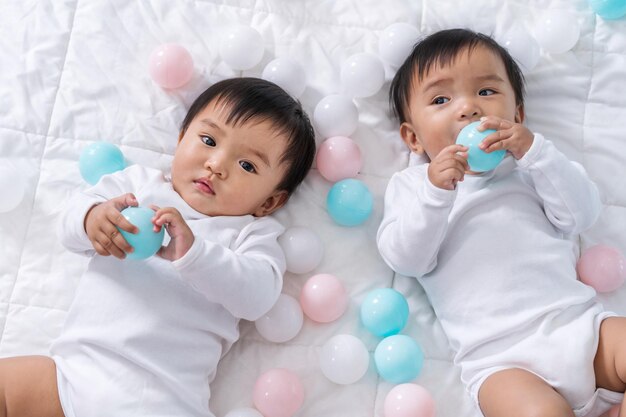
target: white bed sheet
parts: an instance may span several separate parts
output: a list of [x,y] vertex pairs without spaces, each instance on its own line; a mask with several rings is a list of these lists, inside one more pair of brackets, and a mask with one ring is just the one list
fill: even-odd
[[[362,51],[378,54],[378,36],[392,22],[408,22],[424,33],[457,25],[498,32],[516,22],[531,28],[545,9],[567,9],[581,22],[581,37],[573,50],[560,55],[543,54],[537,66],[527,74],[527,125],[552,139],[569,157],[582,163],[600,187],[605,207],[599,222],[580,239],[582,249],[601,242],[626,252],[626,18],[609,22],[595,16],[585,0],[560,1],[540,0],[523,1],[367,0],[10,0],[0,3],[0,163],[13,165],[27,180],[26,196],[17,209],[0,215],[0,357],[46,353],[51,340],[58,335],[86,260],[63,250],[55,235],[55,222],[65,200],[75,190],[86,186],[79,176],[77,160],[83,146],[102,139],[119,145],[130,162],[167,169],[175,147],[179,124],[192,100],[207,86],[220,79],[237,75],[260,76],[265,65],[274,58],[290,56],[305,67],[308,81],[301,102],[310,115],[321,97],[340,91],[339,65],[349,56]],[[342,280],[350,295],[350,306],[345,316],[330,324],[316,324],[307,319],[298,337],[280,345],[263,340],[250,322],[241,323],[242,338],[223,359],[213,386],[211,407],[217,416],[224,416],[230,409],[252,405],[252,387],[258,375],[269,368],[288,367],[301,377],[305,391],[305,402],[297,417],[382,416],[383,399],[393,385],[378,378],[372,363],[365,377],[355,384],[340,387],[323,377],[317,360],[321,346],[334,334],[349,333],[363,339],[371,353],[379,340],[359,325],[358,306],[370,289],[393,286],[408,298],[412,317],[404,332],[419,341],[426,355],[425,367],[416,382],[433,392],[439,417],[469,417],[478,415],[459,381],[448,344],[421,288],[414,279],[395,275],[376,253],[375,234],[382,215],[383,192],[391,174],[407,165],[408,155],[388,110],[388,83],[373,97],[354,100],[359,110],[359,127],[352,137],[361,147],[365,160],[359,178],[369,186],[375,198],[373,214],[363,225],[351,228],[336,226],[325,211],[325,197],[331,185],[315,169],[277,217],[285,226],[304,225],[316,229],[325,246],[325,257],[312,274],[286,274],[284,292],[297,297],[305,280],[314,273],[332,273]],[[179,42],[190,51],[195,61],[195,74],[189,85],[167,92],[154,84],[146,72],[150,51],[163,42]],[[262,62],[250,70],[237,73],[221,62],[218,50],[220,35],[232,24],[251,25],[262,34],[266,49]],[[626,288],[600,297],[612,309],[626,315]],[[387,80],[394,72],[387,67]]]

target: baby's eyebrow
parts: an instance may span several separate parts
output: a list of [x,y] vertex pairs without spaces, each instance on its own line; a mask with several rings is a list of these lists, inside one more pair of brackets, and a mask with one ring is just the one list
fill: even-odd
[[430,89],[451,83],[453,79],[449,77],[444,77],[446,78],[438,78],[431,81],[425,84],[422,89],[424,93],[428,92]]
[[249,147],[251,148],[247,148],[247,150],[255,155],[266,165],[271,168],[271,165],[268,156],[260,150],[256,149]]
[[211,120],[212,119],[204,118],[206,119],[201,119],[200,122],[205,125],[216,129],[222,131],[221,127]]
[[499,75],[495,74],[485,74],[487,75],[483,75],[475,77],[476,80],[481,81],[487,81],[504,82],[504,81]]

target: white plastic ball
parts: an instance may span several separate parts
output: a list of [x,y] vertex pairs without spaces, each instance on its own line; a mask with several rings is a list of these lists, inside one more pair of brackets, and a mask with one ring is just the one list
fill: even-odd
[[232,68],[236,70],[246,70],[251,68],[258,64],[264,55],[264,42],[260,33],[256,30],[248,26],[240,25],[236,25],[226,32],[222,38],[219,50],[223,61]]
[[368,369],[370,360],[368,351],[363,342],[354,336],[346,334],[339,334],[328,340],[323,346],[319,357],[321,371],[328,379],[335,383],[344,385],[354,383],[361,379]]
[[498,37],[498,40],[501,45],[508,50],[509,54],[514,58],[524,73],[531,71],[537,64],[540,58],[540,48],[538,43],[525,28],[518,24],[515,24],[502,35]]
[[298,274],[308,273],[317,267],[321,261],[324,253],[324,248],[321,240],[317,234],[311,229],[301,226],[293,226],[285,231],[278,239],[278,241],[284,252],[286,259],[286,267],[288,271]]
[[349,57],[341,66],[340,75],[343,91],[347,96],[360,98],[372,96],[380,90],[385,80],[385,74],[382,62],[377,56],[369,53],[359,53]]
[[263,79],[273,82],[289,93],[292,97],[297,98],[303,93],[306,87],[306,74],[304,68],[297,62],[289,58],[278,58],[268,63],[268,64],[263,71],[262,76]]
[[379,53],[382,60],[388,63],[394,68],[398,68],[410,54],[419,36],[419,32],[417,28],[407,23],[393,23],[385,28],[379,38]]
[[263,417],[263,416],[260,412],[255,409],[251,408],[240,408],[238,409],[234,409],[228,412],[224,417]]
[[313,116],[315,126],[323,138],[338,136],[348,137],[357,130],[358,122],[358,110],[352,99],[342,95],[333,94],[325,97],[316,105]]
[[273,308],[263,316],[255,321],[255,326],[257,330],[266,340],[277,343],[281,343],[292,339],[298,334],[303,324],[303,313],[299,303],[295,298],[285,294],[281,294]]
[[537,21],[535,26],[534,33],[535,37],[541,48],[547,52],[556,54],[563,53],[573,48],[579,40],[580,34],[580,25],[577,19],[573,16],[569,15],[569,13],[561,10],[548,10]]
[[0,199],[0,213],[4,213],[14,210],[22,201],[26,192],[26,182],[22,171],[5,160],[0,160],[0,190],[2,190],[2,196]]

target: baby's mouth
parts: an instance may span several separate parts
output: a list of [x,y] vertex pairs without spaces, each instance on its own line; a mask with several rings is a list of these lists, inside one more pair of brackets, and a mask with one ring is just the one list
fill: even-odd
[[210,180],[204,178],[200,178],[193,181],[195,188],[199,190],[201,192],[205,194],[211,195],[215,195],[214,188],[213,190],[213,185]]

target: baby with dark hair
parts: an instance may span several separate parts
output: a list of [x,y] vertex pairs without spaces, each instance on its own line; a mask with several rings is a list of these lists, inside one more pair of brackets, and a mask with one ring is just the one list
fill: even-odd
[[[196,99],[183,122],[169,177],[160,171],[136,165],[102,178],[96,185],[76,195],[68,204],[58,229],[63,244],[71,251],[92,257],[81,280],[61,334],[51,347],[51,356],[34,356],[0,359],[0,416],[64,417],[180,416],[211,417],[209,383],[213,380],[219,360],[239,337],[238,320],[255,320],[267,312],[281,293],[285,259],[277,238],[285,229],[269,215],[283,206],[310,169],[315,153],[314,131],[301,106],[276,84],[255,78],[237,78],[215,83]],[[141,204],[156,210],[152,222],[156,231],[165,228],[169,238],[156,255],[145,260],[123,260],[133,250],[117,229],[133,232],[137,230],[120,213],[124,208]]]

